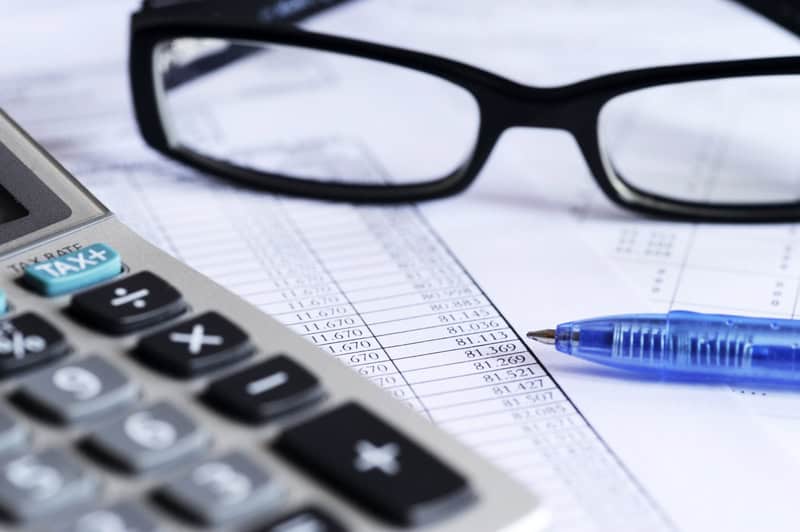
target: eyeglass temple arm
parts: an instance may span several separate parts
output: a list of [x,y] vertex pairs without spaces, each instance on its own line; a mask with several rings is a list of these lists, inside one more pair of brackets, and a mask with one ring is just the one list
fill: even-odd
[[[260,18],[269,22],[295,23],[327,9],[335,7],[350,0],[304,0],[300,1],[284,0],[262,0],[255,2],[251,0],[247,2],[242,2],[242,5],[251,5],[256,4],[260,6]],[[155,9],[184,4],[198,3],[205,0],[143,0],[141,9]],[[231,8],[236,9],[238,0],[230,3]]]
[[[163,80],[164,88],[168,90],[175,88],[246,57],[263,50],[254,46],[230,44],[216,52],[210,53],[185,65],[175,66],[165,73]],[[296,24],[318,13],[337,7],[353,0],[307,0],[299,2],[288,0],[269,0],[261,2],[262,6],[259,12],[260,19],[268,23],[287,24]],[[143,0],[142,9],[154,9],[179,4],[189,4],[200,0]]]
[[[174,67],[165,73],[163,82],[166,89],[172,89],[237,61],[262,50],[252,46],[231,44],[216,52],[211,53],[188,64]],[[298,2],[289,0],[264,0],[260,13],[262,18],[270,22],[284,24],[296,24],[316,14],[339,6],[353,0],[307,0]],[[800,37],[800,8],[794,3],[798,0],[733,0],[736,2],[765,17]],[[156,9],[160,7],[197,2],[202,0],[143,0],[142,9]]]
[[800,6],[796,0],[734,0],[738,3],[765,17],[796,35],[800,37]]

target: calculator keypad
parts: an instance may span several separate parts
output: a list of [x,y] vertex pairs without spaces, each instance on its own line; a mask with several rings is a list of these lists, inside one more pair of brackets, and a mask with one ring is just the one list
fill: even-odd
[[114,414],[129,406],[136,400],[139,387],[102,357],[94,355],[74,362],[38,372],[23,381],[17,393],[18,399],[62,423],[72,423]]
[[124,334],[166,321],[186,311],[186,306],[180,293],[170,284],[151,272],[144,271],[123,278],[119,280],[81,293],[73,297],[70,308],[72,314],[90,327],[112,334]]
[[[95,244],[38,270],[26,270],[25,283],[48,296],[85,289],[69,297],[67,313],[90,329],[118,336],[153,327],[141,337],[120,339],[125,351],[160,374],[151,377],[176,383],[171,377],[190,378],[220,369],[226,374],[184,384],[218,413],[183,411],[193,407],[150,396],[146,383],[122,370],[133,361],[103,352],[84,353],[63,363],[32,370],[68,354],[71,348],[62,332],[38,314],[25,312],[0,320],[0,377],[26,368],[31,370],[12,387],[9,397],[20,410],[70,427],[63,447],[35,450],[37,435],[10,410],[0,407],[0,514],[15,521],[62,532],[163,532],[170,529],[168,516],[205,527],[231,527],[263,532],[345,532],[347,528],[325,510],[310,504],[285,512],[292,485],[254,459],[256,448],[214,451],[214,438],[194,417],[212,415],[252,423],[269,423],[289,413],[311,416],[278,434],[273,447],[260,443],[262,453],[274,448],[286,459],[391,524],[406,526],[425,524],[458,511],[472,500],[473,494],[464,478],[361,406],[351,402],[317,416],[309,411],[327,395],[318,377],[294,359],[294,353],[271,354],[241,368],[231,368],[257,352],[247,333],[228,317],[211,310],[177,321],[189,308],[178,290],[156,274],[144,271],[114,279],[122,269],[119,255],[104,244]],[[122,498],[82,464],[70,446],[99,467],[112,465],[130,474],[125,480],[144,483],[148,492]]]
[[188,472],[176,479],[167,483],[160,494],[163,499],[200,523],[207,525],[220,526],[245,518],[268,514],[274,509],[283,497],[284,491],[280,484],[275,480],[257,464],[241,452],[232,452],[218,458],[205,461],[191,468]]
[[322,399],[325,393],[317,378],[303,367],[286,356],[280,355],[271,358],[216,381],[207,388],[204,399],[217,408],[236,418],[251,422],[265,422],[275,417],[310,405]]
[[138,356],[151,366],[164,372],[180,376],[190,376],[240,361],[252,354],[253,350],[246,333],[226,318],[215,312],[207,312],[189,320],[175,325],[143,338],[137,349]]
[[60,449],[46,449],[46,450],[17,457],[0,464],[0,505],[3,511],[19,521],[26,521],[62,511],[71,507],[79,507],[93,502],[97,487],[97,481],[67,451]]
[[131,472],[140,473],[170,467],[195,457],[205,449],[210,439],[208,433],[199,427],[191,418],[169,403],[159,402],[151,406],[132,412],[120,419],[98,428],[90,437],[90,446]]

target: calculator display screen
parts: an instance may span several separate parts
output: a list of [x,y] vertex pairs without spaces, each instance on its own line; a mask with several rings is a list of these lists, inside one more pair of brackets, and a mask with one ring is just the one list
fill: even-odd
[[9,147],[0,142],[0,245],[30,234],[67,218],[71,215],[71,209],[36,173],[19,159]]
[[11,195],[11,193],[3,188],[0,188],[0,224],[1,224],[22,218],[29,214],[27,210]]

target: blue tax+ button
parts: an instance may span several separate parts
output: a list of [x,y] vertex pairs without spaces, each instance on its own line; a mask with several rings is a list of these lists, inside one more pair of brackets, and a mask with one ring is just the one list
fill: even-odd
[[115,276],[120,273],[122,266],[120,255],[112,248],[102,243],[96,243],[79,250],[42,262],[30,265],[25,268],[24,277],[25,282],[39,292],[48,296],[55,296],[93,285]]

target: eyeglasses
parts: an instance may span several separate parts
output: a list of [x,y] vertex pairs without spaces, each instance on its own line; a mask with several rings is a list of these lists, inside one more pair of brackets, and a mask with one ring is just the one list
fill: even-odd
[[[343,0],[267,1],[170,1],[161,7],[149,1],[132,18],[130,70],[137,121],[145,139],[154,149],[203,171],[284,194],[354,202],[395,203],[437,198],[461,192],[476,178],[501,134],[510,127],[558,128],[572,133],[598,185],[611,200],[628,209],[669,218],[702,221],[783,221],[800,219],[800,57],[702,63],[627,71],[554,88],[529,87],[462,63],[429,54],[303,30],[292,24]],[[787,0],[749,0],[740,2],[800,35],[800,9]]]

